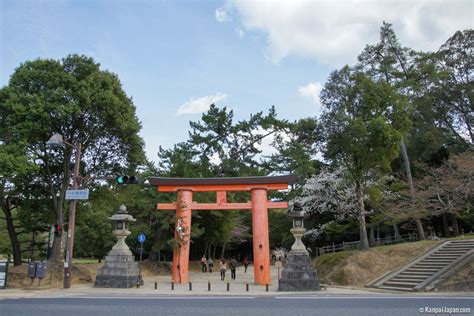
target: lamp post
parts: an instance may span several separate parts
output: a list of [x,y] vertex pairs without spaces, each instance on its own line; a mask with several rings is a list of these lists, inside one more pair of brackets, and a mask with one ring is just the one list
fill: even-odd
[[[73,199],[75,200],[71,200],[69,213],[68,228],[68,235],[66,247],[66,260],[64,264],[64,281],[63,288],[70,288],[71,285],[72,271],[73,245],[74,241],[75,217],[77,200]],[[76,146],[74,146],[63,139],[62,135],[58,134],[55,134],[48,140],[47,145],[51,147],[59,147],[65,145],[69,146],[73,148],[76,147],[76,152],[74,169],[73,178],[73,185],[72,187],[75,191],[79,186],[78,182],[79,174],[81,151],[81,143],[77,142]]]

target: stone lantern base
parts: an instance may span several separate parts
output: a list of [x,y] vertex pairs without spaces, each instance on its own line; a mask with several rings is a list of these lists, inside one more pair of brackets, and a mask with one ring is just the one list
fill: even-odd
[[134,256],[128,248],[123,239],[121,237],[117,243],[105,258],[105,265],[98,270],[95,282],[95,287],[108,288],[130,288],[136,286],[138,284],[143,285],[138,264],[135,260]]
[[320,291],[320,283],[315,270],[314,269],[308,252],[304,251],[290,251],[287,257],[287,262],[283,269],[281,277],[279,281],[278,291]]
[[287,262],[284,266],[278,286],[278,291],[320,291],[320,283],[308,252],[306,250],[303,243],[301,242],[301,238],[306,230],[303,227],[290,229],[295,238],[295,242],[287,256]]

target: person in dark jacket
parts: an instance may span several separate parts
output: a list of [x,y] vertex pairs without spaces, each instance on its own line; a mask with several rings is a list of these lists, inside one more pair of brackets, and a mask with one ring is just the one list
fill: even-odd
[[231,280],[235,280],[236,278],[236,271],[238,264],[235,258],[232,258],[229,264],[229,267],[231,271]]
[[212,271],[214,264],[213,266],[213,261],[211,257],[209,257],[208,261],[207,259],[208,272],[211,273],[212,273]]
[[247,257],[244,257],[243,262],[244,268],[245,268],[244,272],[246,273],[247,271],[247,267],[248,269],[249,262]]

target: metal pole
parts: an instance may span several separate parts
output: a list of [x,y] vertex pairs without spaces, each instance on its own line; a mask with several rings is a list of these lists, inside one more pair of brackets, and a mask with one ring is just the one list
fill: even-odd
[[140,254],[140,261],[142,261],[142,257],[143,247],[143,243],[141,243]]
[[[66,248],[66,260],[64,270],[64,288],[70,288],[71,284],[72,272],[73,244],[74,240],[75,216],[77,200],[72,200],[70,205],[68,227],[68,236]],[[76,146],[76,157],[74,169],[73,182],[73,188],[74,190],[78,189],[79,185],[78,181],[79,175],[80,162],[81,150],[81,144],[79,141]]]

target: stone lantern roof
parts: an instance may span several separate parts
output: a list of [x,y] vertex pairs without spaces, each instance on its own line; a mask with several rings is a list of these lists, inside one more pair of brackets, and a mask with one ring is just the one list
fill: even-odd
[[307,218],[308,216],[308,215],[303,209],[300,203],[295,201],[291,207],[290,206],[287,212],[287,216],[291,218]]
[[110,219],[108,220],[120,222],[118,221],[125,222],[134,222],[137,220],[132,217],[134,216],[129,215],[127,212],[125,205],[120,205],[119,210],[118,212],[110,217],[107,218]]

